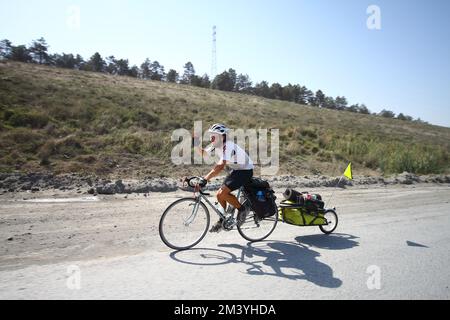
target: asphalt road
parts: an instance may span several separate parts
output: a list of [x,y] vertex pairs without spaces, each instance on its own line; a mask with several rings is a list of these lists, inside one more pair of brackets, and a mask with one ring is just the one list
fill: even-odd
[[[0,238],[2,242],[0,260],[0,299],[273,299],[450,299],[450,185],[416,185],[416,186],[356,188],[338,191],[334,197],[340,220],[335,235],[324,236],[317,227],[303,228],[280,224],[270,238],[265,242],[250,244],[235,231],[217,234],[209,234],[197,248],[189,251],[175,252],[165,247],[158,238],[156,226],[163,209],[172,201],[185,194],[158,194],[128,199],[108,198],[53,203],[44,201],[0,199]],[[325,197],[330,194],[330,189],[319,190]],[[66,234],[74,235],[68,240]]]

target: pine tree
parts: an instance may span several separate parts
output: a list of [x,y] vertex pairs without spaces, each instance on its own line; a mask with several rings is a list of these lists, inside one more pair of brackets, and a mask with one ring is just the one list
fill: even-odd
[[58,54],[53,55],[52,57],[53,63],[56,67],[72,69],[75,69],[77,63],[76,58],[72,55],[74,54],[67,54],[63,53],[62,55]]
[[230,85],[232,86],[232,90],[230,91],[235,91],[237,79],[237,74],[235,70],[231,68],[228,71],[228,73],[230,81]]
[[318,90],[315,95],[317,106],[322,107],[324,107],[325,99],[325,94],[320,90]]
[[106,65],[105,71],[110,74],[115,75],[119,74],[118,73],[118,70],[116,62],[118,62],[117,61],[113,55],[111,56],[110,56],[105,60],[107,60]]
[[10,40],[4,39],[5,40],[0,41],[0,58],[5,59],[6,59],[10,58],[12,49],[12,44]]
[[395,113],[389,110],[385,109],[384,109],[378,114],[382,117],[389,118],[393,118],[395,117]]
[[130,69],[128,75],[129,76],[134,78],[138,78],[139,74],[139,68],[135,65],[133,65]]
[[239,76],[237,76],[237,78],[234,91],[242,93],[250,93],[252,88],[252,83],[248,75],[247,74],[243,75],[244,74],[239,74]]
[[363,104],[359,107],[359,111],[358,112],[362,114],[368,114],[372,113],[370,111],[365,104]]
[[267,81],[263,81],[261,82],[256,84],[254,89],[254,93],[258,96],[269,98],[270,94],[270,89]]
[[204,74],[201,79],[201,87],[206,88],[210,88],[211,86],[211,82],[209,76],[206,74]]
[[348,104],[347,99],[344,97],[337,96],[335,100],[337,110],[345,110],[347,108]]
[[173,69],[170,69],[166,76],[166,80],[167,82],[176,83],[178,82],[179,76],[177,72]]
[[316,98],[313,92],[310,90],[306,88],[305,89],[304,95],[308,105],[313,106],[317,106],[317,103]]
[[273,83],[270,88],[270,96],[268,96],[272,99],[281,99],[282,95],[282,86],[278,83]]
[[85,67],[85,70],[97,72],[103,72],[105,71],[106,63],[98,52],[96,52],[90,59],[87,63]]
[[116,64],[117,71],[117,75],[124,76],[129,75],[130,72],[129,63],[128,59],[118,59],[120,60],[116,60],[115,64]]
[[141,78],[146,80],[150,79],[151,75],[151,69],[150,71],[151,61],[147,58],[141,65],[141,69],[140,76]]
[[18,46],[13,46],[11,50],[10,59],[15,61],[24,62],[31,62],[33,59],[30,53],[30,52],[25,45],[20,45]]
[[195,75],[195,70],[193,65],[191,62],[187,62],[184,67],[184,72],[181,80],[180,83],[185,84],[191,84],[192,80],[192,79]]
[[215,89],[223,91],[233,91],[235,86],[235,84],[232,79],[229,72],[225,71],[224,72],[216,76],[212,84],[212,88]]
[[47,64],[49,63],[49,59],[48,50],[49,46],[46,42],[44,38],[41,37],[40,39],[33,41],[32,45],[29,49],[30,53],[32,54],[33,60],[34,61],[40,64]]
[[150,73],[151,71],[150,79],[152,80],[161,81],[164,79],[165,75],[164,67],[157,61],[154,61],[150,66]]

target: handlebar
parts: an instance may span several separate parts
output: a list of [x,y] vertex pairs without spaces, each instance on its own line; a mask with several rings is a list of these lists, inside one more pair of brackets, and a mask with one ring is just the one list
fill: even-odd
[[185,184],[186,182],[188,186],[195,189],[198,185],[199,189],[199,192],[200,194],[209,196],[211,194],[207,193],[205,193],[201,190],[206,186],[206,184],[202,186],[201,183],[204,179],[201,177],[195,176],[193,177],[187,178],[186,176],[183,181]]

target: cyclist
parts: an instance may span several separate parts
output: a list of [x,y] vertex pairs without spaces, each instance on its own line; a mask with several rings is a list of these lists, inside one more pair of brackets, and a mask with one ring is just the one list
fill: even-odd
[[[205,176],[200,184],[203,188],[213,178],[217,176],[228,166],[232,171],[225,179],[223,184],[217,193],[217,199],[223,209],[223,213],[225,212],[227,203],[228,203],[240,212],[244,209],[241,205],[238,200],[231,192],[232,192],[249,183],[253,175],[254,164],[246,152],[239,146],[232,141],[227,140],[227,134],[231,130],[222,124],[213,124],[208,131],[211,135],[210,139],[211,145],[206,149],[201,149],[198,139],[194,139],[194,145],[197,151],[200,150],[202,155],[206,154],[211,155],[213,151],[219,156],[219,160],[212,170]],[[222,228],[222,218],[216,224],[212,226],[210,232],[219,232]]]

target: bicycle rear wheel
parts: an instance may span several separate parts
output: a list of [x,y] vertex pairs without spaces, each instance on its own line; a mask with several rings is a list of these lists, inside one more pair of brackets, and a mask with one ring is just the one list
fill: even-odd
[[[240,213],[237,220],[243,223],[238,223],[237,228],[240,235],[245,239],[251,242],[255,242],[262,241],[269,237],[275,229],[278,222],[278,215],[262,219],[258,218],[255,212],[249,207],[245,212]],[[246,215],[245,220],[242,221],[242,213]]]
[[186,250],[191,248],[198,244],[205,236],[208,230],[210,223],[210,215],[206,206],[200,201],[194,198],[185,198],[177,201],[172,204],[166,209],[161,218],[159,226],[159,233],[162,240],[168,247],[177,250]]

